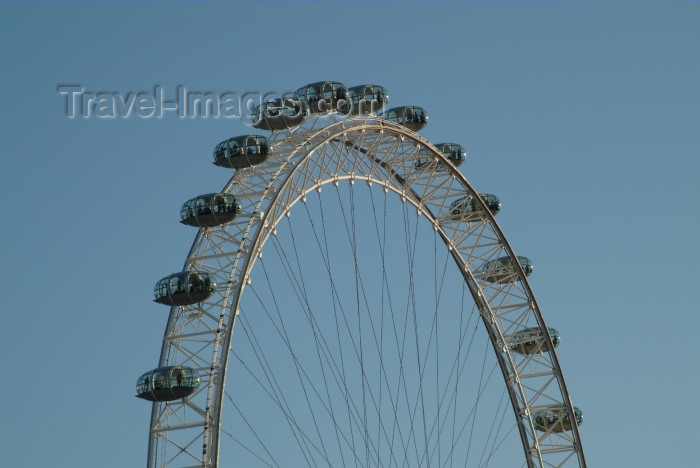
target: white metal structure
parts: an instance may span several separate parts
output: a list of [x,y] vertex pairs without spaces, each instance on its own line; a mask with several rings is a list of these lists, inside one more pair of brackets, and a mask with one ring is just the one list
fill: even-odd
[[[222,192],[235,194],[243,213],[228,225],[200,228],[183,269],[205,271],[216,277],[217,293],[197,305],[171,307],[158,366],[182,365],[197,369],[202,381],[196,393],[182,400],[152,403],[148,467],[249,467],[352,466],[364,467],[473,466],[586,466],[577,425],[562,431],[552,422],[545,431],[537,427],[534,414],[547,408],[560,407],[560,414],[575,414],[550,337],[544,332],[542,353],[520,354],[513,351],[512,337],[525,328],[547,328],[525,275],[501,229],[468,181],[442,153],[418,134],[373,115],[347,116],[332,113],[312,116],[301,126],[271,133],[272,155],[260,165],[237,170]],[[515,261],[511,277],[490,283],[480,266],[506,256]],[[477,216],[451,216],[449,205],[466,194],[482,206]],[[425,165],[426,152],[433,161]]]

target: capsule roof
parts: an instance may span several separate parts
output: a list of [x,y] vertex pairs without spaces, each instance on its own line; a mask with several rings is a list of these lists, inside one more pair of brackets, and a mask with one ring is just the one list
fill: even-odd
[[[532,419],[536,429],[543,432],[550,431],[548,432],[560,433],[570,431],[573,426],[569,413],[564,405],[557,405],[538,411],[532,412]],[[576,425],[579,426],[583,423],[583,416],[582,412],[579,408],[574,407]]]
[[233,194],[225,193],[212,193],[210,194],[200,195],[185,202],[182,207],[180,212],[182,224],[198,227],[211,227],[225,224],[231,222],[241,211],[241,206]]
[[[472,221],[483,219],[483,213],[481,209],[481,205],[475,201],[473,197],[468,195],[458,199],[453,202],[450,207],[449,215],[451,219],[455,220]],[[501,203],[498,197],[492,194],[480,194],[479,196],[483,201],[487,208],[491,213],[494,216],[500,212],[501,207]]]
[[217,286],[212,275],[204,271],[185,271],[174,273],[158,281],[154,288],[155,302],[170,306],[182,306],[195,304],[204,301],[213,295],[217,291]]
[[426,111],[422,107],[414,106],[403,106],[390,109],[382,113],[379,117],[401,125],[413,131],[418,131],[424,128],[428,122],[428,116]]
[[349,97],[351,105],[351,112],[353,115],[368,114],[370,113],[375,114],[386,106],[389,101],[389,96],[387,90],[383,86],[371,84],[366,84],[362,85],[354,86],[349,89]]
[[[477,270],[476,275],[485,281],[492,283],[505,283],[514,282],[519,279],[512,261],[508,255],[491,261],[487,262]],[[517,259],[524,272],[526,277],[530,275],[533,270],[533,266],[530,260],[526,257],[518,255]]]
[[310,113],[326,113],[332,111],[337,111],[343,113],[349,112],[349,94],[347,86],[341,82],[331,81],[320,82],[312,83],[298,89],[295,93],[295,97],[300,100],[307,102]]
[[[529,355],[548,351],[545,345],[544,334],[542,328],[527,328],[517,332],[507,340],[511,350],[520,354]],[[559,332],[553,328],[547,328],[555,349],[559,344],[561,339]]]
[[256,165],[265,161],[272,154],[272,149],[266,137],[259,135],[242,135],[225,140],[215,147],[213,155],[215,165],[222,167],[239,169]]
[[252,115],[253,123],[253,127],[268,130],[282,130],[294,127],[303,123],[308,116],[308,106],[306,102],[297,98],[278,98],[267,101],[256,107]]
[[145,373],[137,379],[136,390],[136,397],[151,401],[155,401],[159,402],[176,400],[184,398],[194,393],[198,388],[200,384],[200,377],[195,369],[185,366],[169,366],[155,369]]

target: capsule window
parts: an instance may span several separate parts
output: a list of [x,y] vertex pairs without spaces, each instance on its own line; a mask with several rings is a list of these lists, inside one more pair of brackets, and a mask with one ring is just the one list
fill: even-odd
[[237,142],[233,140],[229,140],[228,143],[228,157],[236,155],[239,149]]
[[157,390],[169,387],[168,386],[168,370],[164,370],[153,373],[153,378],[153,390]]

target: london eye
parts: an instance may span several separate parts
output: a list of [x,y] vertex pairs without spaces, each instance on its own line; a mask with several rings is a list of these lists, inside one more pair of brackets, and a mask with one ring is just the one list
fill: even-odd
[[386,88],[372,84],[349,87],[337,81],[309,83],[291,96],[262,103],[253,114],[253,132],[226,139],[214,147],[214,164],[233,173],[228,183],[217,192],[191,196],[180,208],[181,229],[198,229],[181,271],[165,272],[154,288],[155,301],[169,310],[159,361],[137,380],[136,395],[152,403],[147,467],[277,467],[322,466],[390,467],[514,466],[535,467],[586,466],[579,430],[584,415],[572,402],[555,350],[566,337],[546,323],[527,279],[536,261],[514,251],[496,220],[502,202],[496,195],[477,191],[463,174],[468,154],[461,143],[432,143],[417,133],[429,123],[427,110],[416,105],[388,108],[389,94]]

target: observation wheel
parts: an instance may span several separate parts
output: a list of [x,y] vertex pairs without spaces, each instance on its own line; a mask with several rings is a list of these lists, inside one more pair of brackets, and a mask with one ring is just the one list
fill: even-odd
[[181,223],[200,228],[181,271],[166,276],[155,284],[155,301],[170,307],[158,365],[137,379],[137,396],[153,403],[149,434],[148,467],[283,467],[328,466],[382,467],[515,466],[533,467],[586,466],[579,430],[582,412],[572,404],[554,348],[562,341],[558,331],[546,325],[526,277],[534,270],[529,258],[515,254],[494,218],[502,205],[495,195],[477,192],[457,168],[467,157],[459,143],[432,144],[416,133],[428,123],[426,110],[412,106],[381,111],[389,100],[387,90],[375,84],[348,88],[339,82],[318,82],[300,89],[293,97],[268,102],[256,109],[253,126],[261,133],[230,138],[214,148],[214,164],[236,171],[221,192],[197,196],[181,206]]

